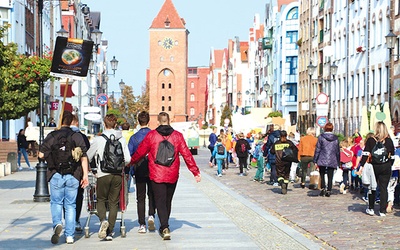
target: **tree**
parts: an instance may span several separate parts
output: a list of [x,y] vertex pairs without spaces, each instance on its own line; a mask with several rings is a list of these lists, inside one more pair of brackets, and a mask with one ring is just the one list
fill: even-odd
[[[50,55],[46,55],[42,58],[36,55],[29,56],[20,54],[17,53],[17,45],[13,43],[5,45],[0,41],[0,119],[17,119],[40,107],[39,100],[39,86],[49,79],[50,79],[51,57]],[[4,33],[10,26],[2,26],[0,29],[0,38],[4,36]]]
[[225,106],[222,111],[221,117],[220,126],[224,127],[224,121],[227,117],[229,120],[229,125],[227,126],[232,127],[232,121],[231,116],[232,118],[232,112],[230,108],[226,105]]
[[272,111],[274,112],[270,112],[268,115],[268,117],[283,117],[282,113],[278,111]]

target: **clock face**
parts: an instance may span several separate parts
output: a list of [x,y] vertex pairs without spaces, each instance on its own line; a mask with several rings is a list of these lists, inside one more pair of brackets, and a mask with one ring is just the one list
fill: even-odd
[[173,47],[174,43],[172,39],[167,37],[167,38],[164,39],[162,45],[165,49],[171,49]]

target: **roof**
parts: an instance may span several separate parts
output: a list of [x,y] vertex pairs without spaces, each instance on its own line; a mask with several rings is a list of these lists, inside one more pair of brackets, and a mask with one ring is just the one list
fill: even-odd
[[248,55],[247,55],[249,47],[249,43],[247,42],[240,42],[240,46],[241,60],[243,62],[247,62],[248,60]]
[[169,22],[169,28],[176,29],[184,29],[185,27],[185,23],[184,19],[180,17],[172,1],[173,0],[165,0],[165,1],[158,14],[157,15],[154,19],[150,27],[151,28],[166,28],[166,22]]

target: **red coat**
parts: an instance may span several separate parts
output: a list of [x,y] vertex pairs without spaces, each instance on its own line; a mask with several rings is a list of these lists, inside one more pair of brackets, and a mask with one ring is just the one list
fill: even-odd
[[173,130],[168,139],[174,146],[175,152],[174,156],[175,160],[170,167],[159,165],[155,163],[155,160],[157,153],[159,143],[164,140],[164,137],[155,130],[151,130],[146,136],[143,140],[138,147],[137,151],[132,155],[130,164],[132,165],[138,162],[142,158],[148,154],[149,166],[149,176],[151,180],[157,183],[174,183],[178,181],[179,175],[180,163],[180,159],[179,154],[183,157],[188,169],[196,176],[200,174],[199,169],[185,141],[183,136],[180,132]]

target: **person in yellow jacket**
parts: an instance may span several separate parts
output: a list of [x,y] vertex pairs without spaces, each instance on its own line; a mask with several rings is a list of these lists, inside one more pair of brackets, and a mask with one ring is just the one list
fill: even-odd
[[232,130],[231,128],[228,128],[226,135],[225,146],[227,152],[226,165],[226,169],[228,169],[230,163],[234,163],[233,159],[232,158],[233,145]]
[[308,165],[310,165],[310,172],[314,171],[315,170],[315,166],[313,160],[315,150],[317,142],[318,139],[315,136],[315,128],[311,127],[310,126],[307,130],[307,135],[302,137],[301,136],[300,142],[298,148],[299,149],[298,154],[299,159],[302,172],[301,177],[301,187],[305,189],[305,182],[307,173]]

